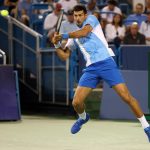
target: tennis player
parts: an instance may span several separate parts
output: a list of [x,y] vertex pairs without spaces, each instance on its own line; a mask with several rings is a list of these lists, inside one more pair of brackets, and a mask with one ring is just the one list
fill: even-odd
[[[78,120],[74,123],[71,129],[71,133],[74,134],[78,132],[81,129],[82,125],[86,123],[90,118],[89,114],[85,112],[85,100],[88,95],[97,85],[102,78],[111,87],[115,90],[117,94],[121,97],[123,101],[127,103],[137,118],[140,122],[144,130],[147,135],[150,143],[150,127],[137,101],[130,93],[118,68],[117,67],[115,62],[112,57],[114,55],[113,51],[109,48],[99,23],[95,16],[91,15],[87,15],[87,11],[85,7],[81,5],[76,5],[73,10],[74,14],[74,19],[76,23],[80,29],[74,32],[67,33],[63,34],[55,33],[55,34],[52,40],[56,49],[57,54],[61,59],[66,60],[70,55],[72,50],[80,49],[86,61],[86,67],[83,71],[83,74],[80,79],[74,97],[72,104],[75,110],[79,116]],[[68,39],[66,46],[62,49],[60,41],[66,39]]]

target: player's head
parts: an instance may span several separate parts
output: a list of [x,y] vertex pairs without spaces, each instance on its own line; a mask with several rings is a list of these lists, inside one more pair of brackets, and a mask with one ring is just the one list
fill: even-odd
[[77,5],[73,8],[74,20],[78,26],[82,26],[83,23],[87,16],[87,11],[85,6],[81,5]]

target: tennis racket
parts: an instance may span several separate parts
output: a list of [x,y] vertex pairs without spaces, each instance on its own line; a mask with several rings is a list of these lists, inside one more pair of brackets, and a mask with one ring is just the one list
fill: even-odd
[[63,18],[64,10],[62,9],[59,17],[56,25],[56,32],[58,32],[59,34],[59,32]]

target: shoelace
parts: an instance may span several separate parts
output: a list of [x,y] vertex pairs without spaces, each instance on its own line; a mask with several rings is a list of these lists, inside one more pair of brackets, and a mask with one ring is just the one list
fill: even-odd
[[81,118],[79,118],[74,125],[75,126],[82,126],[83,122],[84,124],[84,120],[81,119]]

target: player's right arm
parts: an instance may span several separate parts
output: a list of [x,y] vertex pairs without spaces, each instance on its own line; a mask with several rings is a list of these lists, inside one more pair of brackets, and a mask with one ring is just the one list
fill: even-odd
[[56,48],[56,50],[58,57],[62,60],[67,60],[69,57],[71,53],[71,51],[67,48],[64,49],[60,48]]
[[68,59],[71,53],[71,52],[68,47],[62,48],[61,44],[59,42],[55,37],[56,34],[55,33],[53,39],[52,37],[52,42],[55,46],[56,52],[58,56],[61,60],[65,60]]

